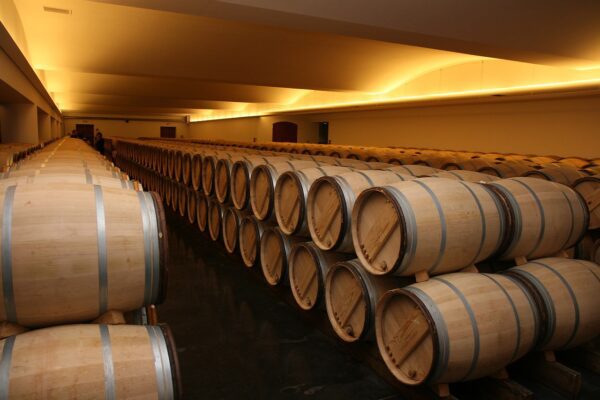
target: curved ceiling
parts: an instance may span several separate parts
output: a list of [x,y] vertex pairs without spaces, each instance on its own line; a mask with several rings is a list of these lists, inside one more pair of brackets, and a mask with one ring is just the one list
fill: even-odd
[[[30,61],[63,113],[187,116],[197,119],[255,115],[303,108],[314,109],[344,104],[392,101],[402,95],[413,95],[416,91],[402,92],[409,82],[427,76],[435,82],[432,72],[453,71],[463,65],[493,65],[492,57],[503,56],[508,59],[563,67],[591,68],[600,61],[599,49],[588,44],[564,48],[579,37],[587,38],[597,26],[578,9],[562,19],[569,24],[575,17],[583,19],[580,28],[571,30],[559,42],[556,32],[524,34],[520,31],[528,21],[534,27],[555,20],[556,15],[542,15],[537,20],[531,17],[536,7],[522,6],[511,34],[503,36],[507,28],[500,29],[507,10],[499,8],[500,1],[482,2],[488,6],[474,5],[469,14],[453,2],[424,6],[430,2],[371,0],[366,8],[363,1],[304,1],[234,0],[223,1],[181,0],[160,1],[146,0],[14,0],[23,26]],[[548,10],[558,11],[557,1],[552,0]]]

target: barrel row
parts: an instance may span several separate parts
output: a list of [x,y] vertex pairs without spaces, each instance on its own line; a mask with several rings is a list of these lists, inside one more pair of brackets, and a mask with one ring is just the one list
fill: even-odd
[[[192,150],[189,143],[166,141],[129,141],[119,140],[117,144],[126,158],[131,159],[144,167],[152,169],[177,181],[203,191],[208,195],[216,193],[219,203],[225,204],[231,201],[238,210],[244,210],[250,201],[254,213],[264,220],[272,215],[273,207],[268,200],[273,197],[274,180],[268,179],[271,174],[267,166],[278,164],[280,169],[287,170],[286,161],[298,164],[311,163],[315,166],[333,165],[359,169],[374,169],[364,167],[372,163],[357,163],[353,160],[343,161],[329,157],[319,156],[310,160],[294,158],[302,156],[290,153],[264,153],[248,154],[247,151],[260,151],[229,146],[229,151],[220,151],[227,146],[214,146],[214,150],[194,142]],[[571,165],[562,164],[535,164],[540,158],[528,161],[510,159],[492,162],[488,159],[479,157],[460,163],[450,163],[440,166],[453,175],[467,171],[480,172],[493,176],[503,178],[525,176],[548,180],[569,186],[594,187],[589,195],[595,194],[590,199],[586,198],[594,214],[592,219],[596,226],[600,224],[600,208],[598,208],[598,177],[592,174],[599,172],[591,168],[582,171]],[[255,190],[256,196],[252,196],[252,185],[259,186],[261,190]],[[251,178],[256,170],[256,178]],[[386,168],[382,163],[379,168]],[[308,168],[304,166],[293,169]],[[448,173],[446,177],[454,178]],[[258,196],[257,202],[252,200]],[[263,197],[262,192],[268,195]],[[144,156],[150,154],[150,158]]]
[[[12,165],[0,180],[0,196],[2,249],[0,321],[3,327],[13,326],[13,332],[26,332],[0,339],[0,398],[70,398],[89,397],[100,398],[149,397],[172,400],[180,395],[179,373],[176,349],[168,327],[147,325],[153,321],[146,313],[146,306],[161,303],[164,298],[167,278],[166,247],[166,230],[162,202],[156,193],[142,191],[142,187],[79,139],[63,139],[47,145]],[[115,325],[88,323],[97,318]],[[69,325],[46,327],[59,324]]]
[[[598,319],[593,311],[598,304],[589,294],[598,289],[597,280],[570,278],[569,271],[597,274],[597,266],[583,261],[563,259],[538,259],[500,275],[453,272],[495,255],[499,258],[514,258],[517,253],[537,258],[573,245],[587,228],[587,208],[581,197],[566,186],[544,178],[501,179],[495,175],[463,170],[442,171],[424,165],[382,166],[372,169],[343,168],[337,165],[292,168],[270,175],[273,165],[259,165],[250,177],[262,185],[250,185],[250,207],[240,210],[230,204],[218,202],[217,196],[186,189],[184,195],[203,205],[191,209],[195,210],[198,225],[214,242],[222,238],[227,252],[239,252],[244,264],[249,267],[259,264],[269,285],[289,285],[298,305],[305,310],[325,308],[334,332],[344,341],[377,340],[384,361],[399,380],[411,385],[475,379],[495,372],[533,350],[569,348],[583,343],[598,335]],[[374,274],[355,253],[352,238],[353,226],[363,225],[364,246],[378,271]],[[377,305],[385,295],[395,298],[395,292],[421,294],[402,301],[398,311],[380,311]],[[357,225],[353,218],[356,200],[370,191],[387,194],[364,200],[370,204]],[[531,285],[526,280],[541,263],[555,281],[537,277],[541,284]],[[547,291],[558,292],[551,286],[565,281],[571,283],[563,292],[577,295],[548,300]],[[417,284],[411,277],[426,266],[435,277]],[[572,318],[574,307],[577,311],[587,322],[582,326]],[[265,196],[271,188],[273,206],[269,213]],[[554,230],[557,221],[568,221],[565,229]],[[174,180],[168,180],[171,192],[181,196],[183,191],[173,190]],[[515,324],[506,327],[505,319],[512,315]],[[420,247],[416,239],[438,247]],[[553,302],[569,305],[559,311]],[[383,254],[390,255],[390,261],[378,259]],[[464,330],[441,329],[459,325]],[[463,343],[466,337],[473,341],[471,347]],[[456,324],[456,313],[465,320]],[[336,232],[346,232],[341,241]],[[392,237],[394,249],[387,248]]]
[[56,141],[58,139],[52,139],[50,140],[36,145],[20,143],[4,143],[0,144],[0,165],[1,173],[5,171],[15,163],[25,158],[31,154]]
[[465,160],[481,158],[492,161],[522,161],[540,165],[555,164],[577,168],[597,168],[600,164],[600,159],[586,159],[578,157],[568,157],[491,153],[464,151],[453,151],[434,149],[406,148],[396,147],[372,147],[345,145],[317,144],[306,143],[254,142],[241,142],[218,140],[180,139],[167,139],[145,138],[145,142],[159,142],[165,145],[181,144],[186,145],[218,146],[224,148],[243,148],[264,151],[286,152],[296,154],[302,154],[328,156],[343,158],[349,158],[366,161],[387,162],[399,164],[411,164],[420,163],[439,168],[446,164],[450,164]]

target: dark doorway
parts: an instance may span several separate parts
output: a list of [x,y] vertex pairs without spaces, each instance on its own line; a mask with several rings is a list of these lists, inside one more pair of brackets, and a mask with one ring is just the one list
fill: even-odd
[[328,132],[328,128],[329,126],[327,121],[323,121],[325,122],[319,122],[318,139],[318,143],[321,144],[327,144],[329,143]]
[[94,141],[94,125],[92,124],[76,124],[76,132],[80,138],[81,138],[88,141],[89,143],[93,145]]
[[160,129],[160,137],[163,138],[176,138],[176,127],[168,126],[161,126]]
[[290,142],[297,143],[297,124],[290,122],[284,121],[273,123],[272,142]]

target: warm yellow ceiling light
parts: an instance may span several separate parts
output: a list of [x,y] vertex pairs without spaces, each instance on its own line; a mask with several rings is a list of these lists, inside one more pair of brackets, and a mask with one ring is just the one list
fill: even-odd
[[579,88],[600,85],[600,70],[592,71],[576,71],[567,69],[534,65],[503,60],[487,59],[488,60],[470,62],[432,70],[396,85],[385,93],[348,93],[311,91],[286,104],[265,106],[257,105],[247,107],[244,113],[217,111],[191,116],[191,122],[212,120],[263,116],[284,113],[314,112],[357,107],[366,108],[373,106],[437,100],[448,100],[473,97],[557,91],[572,88]]

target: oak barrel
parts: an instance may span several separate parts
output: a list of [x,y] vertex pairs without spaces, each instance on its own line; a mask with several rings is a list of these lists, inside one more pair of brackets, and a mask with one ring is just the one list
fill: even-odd
[[600,290],[600,268],[597,264],[587,261],[562,258],[544,258],[507,270],[508,275],[518,279],[527,287],[535,301],[542,317],[540,337],[537,346],[538,350],[560,350],[574,347],[592,340],[600,334],[600,298],[598,294]]
[[306,200],[310,187],[314,181],[320,177],[346,173],[354,170],[346,167],[334,166],[325,166],[292,171],[288,171],[281,174],[276,183],[274,199],[275,213],[279,227],[286,235],[310,236],[306,215]]
[[447,383],[470,380],[495,373],[522,356],[532,349],[537,339],[539,316],[532,299],[523,286],[505,276],[479,273],[454,273],[437,277],[386,293],[377,306],[376,321],[376,332],[378,348],[388,368],[399,381],[408,385]]
[[214,241],[218,240],[221,234],[221,229],[223,214],[223,209],[224,207],[213,198],[209,198],[208,201],[208,206],[207,225],[210,238]]
[[304,310],[310,310],[323,304],[325,278],[331,266],[335,263],[348,260],[352,256],[347,254],[323,251],[312,242],[303,242],[293,245],[289,259],[289,275],[291,290],[298,306]]
[[7,178],[0,178],[0,185],[7,186],[13,185],[32,184],[67,183],[99,185],[105,187],[118,188],[132,190],[142,190],[139,182],[132,180],[126,179],[119,175],[115,177],[103,175],[93,175],[89,173],[51,173],[23,175]]
[[600,174],[582,178],[573,183],[573,187],[584,199],[590,213],[590,217],[588,229],[595,229],[600,228]]
[[191,172],[191,185],[194,190],[198,191],[202,190],[202,171],[203,159],[201,154],[196,153],[192,155]]
[[301,241],[301,238],[286,236],[278,227],[270,227],[265,229],[262,235],[260,245],[260,256],[261,266],[265,279],[269,285],[273,286],[289,284],[288,273],[288,259],[291,251],[292,245]]
[[371,171],[355,171],[332,176],[321,177],[312,184],[308,193],[307,202],[307,221],[311,237],[316,245],[323,250],[334,250],[339,252],[354,253],[351,232],[351,215],[356,197],[363,191],[368,188],[408,180],[417,179],[412,175],[402,174],[398,172],[389,170],[373,170]]
[[553,255],[562,250],[570,248],[581,239],[588,227],[589,213],[583,200],[575,191],[564,185],[544,180],[524,177],[499,180],[488,184],[503,202],[510,222],[509,240],[500,255],[501,259],[512,259],[522,256],[532,259]]
[[244,215],[243,213],[236,209],[232,207],[225,207],[223,213],[222,230],[222,234],[224,245],[228,253],[233,254],[237,250],[239,237],[239,226],[240,222]]
[[505,212],[495,195],[482,184],[439,178],[420,178],[415,180],[396,183],[363,191],[356,201],[352,215],[352,236],[356,254],[368,271],[377,275],[393,274],[405,276],[425,271],[432,275],[455,271],[472,265],[493,255],[506,240]]
[[303,169],[306,168],[317,167],[323,164],[317,161],[299,160],[257,166],[253,171],[251,175],[250,186],[250,201],[252,210],[257,219],[265,222],[274,216],[274,194],[277,180],[281,174],[287,171]]
[[546,167],[538,170],[534,170],[526,172],[523,176],[544,179],[562,184],[568,186],[572,186],[575,181],[588,175],[576,169],[571,167],[561,167],[557,166],[555,167]]
[[112,325],[68,325],[37,330],[6,338],[0,342],[0,373],[0,399],[80,399],[84,398],[109,399],[176,399],[180,397],[180,383],[177,353],[171,333],[166,326]]
[[496,176],[474,171],[464,170],[446,170],[444,171],[439,171],[432,175],[433,176],[442,178],[459,180],[463,181],[474,182],[489,182],[501,179]]
[[247,208],[250,200],[250,182],[252,173],[256,167],[260,165],[280,163],[281,162],[285,162],[287,157],[271,157],[253,156],[245,159],[236,161],[232,166],[230,191],[233,205],[239,210]]
[[166,226],[160,199],[157,194],[82,184],[42,184],[3,187],[0,193],[1,222],[2,232],[0,292],[4,301],[0,303],[0,321],[6,321],[29,327],[91,320],[109,310],[129,311],[145,305],[160,303],[164,297],[167,277],[166,254]]
[[196,219],[198,227],[201,232],[205,232],[207,228],[208,220],[208,200],[209,198],[205,196],[202,192],[196,192],[197,196],[196,197]]
[[333,264],[326,275],[325,284],[325,299],[327,314],[333,329],[337,336],[346,342],[355,342],[361,340],[371,340],[374,336],[374,326],[375,310],[377,303],[383,294],[389,290],[403,286],[403,281],[395,277],[384,277],[371,275],[364,269],[358,259]]
[[247,267],[253,267],[260,260],[260,245],[262,236],[266,225],[261,221],[257,220],[255,216],[247,215],[241,219],[239,229],[239,248],[243,263]]
[[187,200],[186,213],[188,220],[190,224],[196,224],[197,199],[200,193],[190,187],[186,187],[187,193]]

